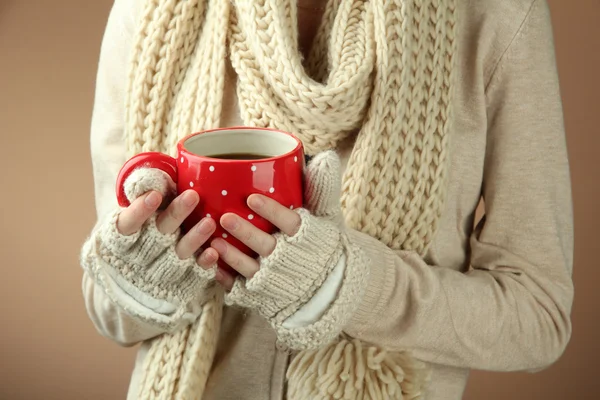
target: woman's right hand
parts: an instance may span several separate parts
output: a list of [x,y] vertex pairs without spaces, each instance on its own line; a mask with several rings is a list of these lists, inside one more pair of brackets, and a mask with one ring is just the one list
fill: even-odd
[[[149,191],[136,199],[126,208],[121,211],[116,222],[116,227],[119,233],[125,236],[131,235],[139,231],[143,225],[159,208],[164,198],[158,191]],[[164,210],[160,211],[156,219],[156,226],[159,232],[165,235],[174,233],[199,203],[199,195],[194,190],[187,190],[173,200]],[[177,241],[175,252],[179,258],[183,260],[192,256],[207,242],[216,229],[216,222],[210,218],[204,218]],[[218,253],[213,248],[209,247],[197,256],[197,264],[205,270],[213,267],[218,258]]]
[[[165,331],[171,331],[196,318],[202,310],[201,306],[215,293],[219,273],[216,263],[219,254],[213,249],[199,251],[216,230],[216,222],[210,218],[205,218],[182,236],[180,227],[199,202],[199,195],[192,190],[186,191],[172,201],[164,201],[166,206],[160,207],[163,200],[162,192],[153,188],[161,185],[156,185],[140,191],[140,196],[130,196],[130,206],[116,209],[107,215],[84,244],[81,256],[82,265],[114,303],[129,314]],[[151,175],[153,170],[149,169],[142,172]]]

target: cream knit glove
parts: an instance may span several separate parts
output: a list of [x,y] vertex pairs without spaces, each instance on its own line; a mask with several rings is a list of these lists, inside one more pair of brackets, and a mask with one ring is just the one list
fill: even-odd
[[[156,214],[148,220],[138,232],[128,236],[118,233],[116,222],[121,209],[117,209],[109,215],[98,227],[83,247],[82,263],[93,275],[111,299],[131,314],[141,319],[168,330],[175,329],[181,322],[183,315],[198,312],[208,289],[214,286],[215,269],[205,270],[198,265],[194,256],[181,260],[176,254],[175,247],[180,236],[180,230],[166,235],[159,232],[156,225]],[[125,191],[130,202],[150,190],[156,190],[167,196],[173,191],[173,184],[160,170],[144,168],[135,171],[126,181]],[[160,315],[160,313],[141,313],[115,293],[114,281],[119,286],[131,287],[140,295],[175,306],[175,311],[169,315]],[[124,286],[118,284],[125,280]]]
[[[368,274],[367,261],[362,251],[354,246],[349,240],[342,222],[340,203],[341,176],[339,159],[335,152],[329,151],[316,155],[307,167],[305,197],[306,207],[296,210],[301,216],[301,225],[297,233],[291,237],[281,233],[274,234],[277,240],[276,249],[267,257],[260,259],[260,269],[251,279],[237,278],[231,291],[226,296],[226,303],[256,310],[260,314],[268,320],[276,331],[280,343],[294,350],[301,350],[318,347],[336,338],[352,315],[363,294]],[[330,307],[318,321],[305,327],[286,328],[283,323],[312,298],[338,263],[343,254],[346,259],[344,277],[336,298]]]

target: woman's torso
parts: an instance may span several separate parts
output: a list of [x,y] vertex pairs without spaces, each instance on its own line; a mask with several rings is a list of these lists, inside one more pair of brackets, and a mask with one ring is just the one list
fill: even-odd
[[[494,0],[479,1],[458,1],[458,45],[456,77],[458,83],[454,95],[454,113],[450,135],[450,167],[446,203],[439,227],[426,258],[429,263],[463,272],[469,265],[469,238],[472,233],[476,208],[480,199],[487,131],[485,83],[505,41],[510,39],[509,34],[516,27],[508,26],[494,26],[494,13],[503,12]],[[276,347],[274,334],[268,323],[255,314],[225,307],[219,344],[203,400],[279,400],[285,398],[285,372],[289,356]],[[426,399],[431,400],[453,400],[461,398],[469,374],[468,370],[432,364],[431,382]],[[242,126],[235,90],[236,74],[228,63],[225,87],[221,126]],[[146,342],[139,349],[128,398],[135,399],[137,380],[147,349]],[[300,23],[317,24],[320,19],[319,11],[311,7],[317,1],[309,1],[299,15]],[[340,145],[339,151],[345,168],[353,143],[351,138]],[[311,38],[311,29],[306,29],[304,37]],[[496,40],[496,47],[490,48],[490,41]]]

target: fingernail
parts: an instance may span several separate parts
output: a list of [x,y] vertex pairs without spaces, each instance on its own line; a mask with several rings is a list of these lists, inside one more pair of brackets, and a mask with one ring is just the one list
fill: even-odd
[[264,205],[264,201],[261,196],[257,195],[255,195],[250,197],[249,196],[248,202],[249,206],[255,209],[259,209],[260,208]]
[[205,251],[203,254],[204,259],[207,263],[211,263],[215,261],[216,259],[215,255],[211,252]]
[[144,201],[147,206],[151,208],[153,208],[159,205],[160,201],[160,196],[156,191],[155,193],[154,191],[149,193],[146,197]]
[[191,191],[187,191],[187,192],[183,194],[182,201],[184,205],[190,207],[194,206],[197,202],[198,201],[198,197],[195,192]]
[[198,225],[198,232],[202,234],[209,233],[212,227],[211,228],[211,224],[208,218],[203,218]]
[[220,255],[224,255],[226,253],[227,249],[227,245],[220,240],[216,240],[211,243],[211,247],[215,249]]
[[221,223],[222,227],[230,231],[237,229],[238,225],[239,225],[236,217],[232,215],[231,215],[223,217]]

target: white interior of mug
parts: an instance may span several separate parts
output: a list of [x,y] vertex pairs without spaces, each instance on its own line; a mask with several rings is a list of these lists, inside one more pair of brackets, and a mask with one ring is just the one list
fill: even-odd
[[205,132],[188,138],[184,143],[184,148],[191,153],[201,156],[210,156],[226,154],[247,153],[272,157],[280,156],[288,153],[294,150],[300,144],[293,136],[276,131],[256,129],[241,129],[221,130]]

